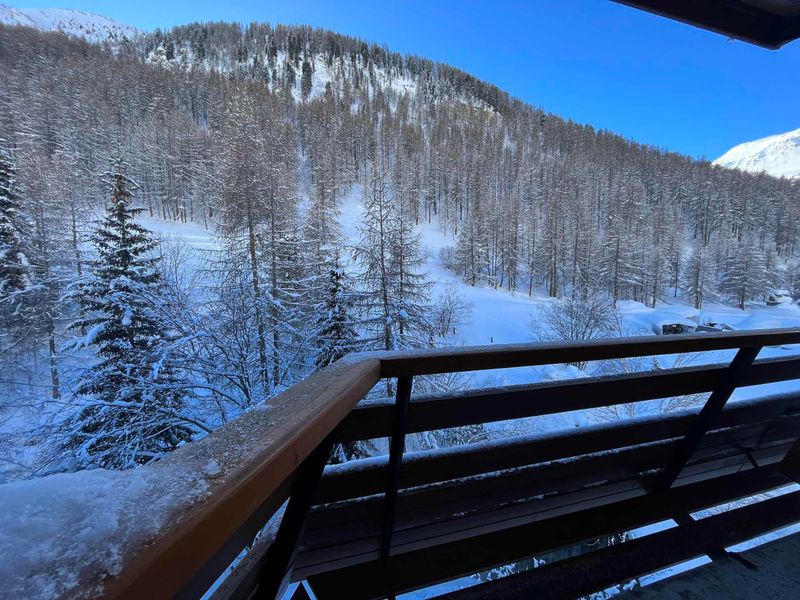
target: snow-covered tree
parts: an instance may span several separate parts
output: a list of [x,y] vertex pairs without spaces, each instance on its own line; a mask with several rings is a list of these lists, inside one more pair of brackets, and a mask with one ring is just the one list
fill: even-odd
[[85,314],[71,326],[87,332],[79,344],[96,348],[100,361],[86,372],[77,390],[82,400],[69,426],[67,445],[75,452],[79,464],[115,468],[126,468],[152,461],[192,438],[192,431],[183,416],[184,395],[177,369],[170,356],[170,336],[154,307],[158,301],[161,278],[152,251],[157,245],[149,231],[133,221],[140,210],[132,206],[132,192],[137,186],[117,169],[105,177],[111,189],[111,201],[104,218],[91,238],[97,252],[89,274],[76,295]]
[[457,330],[470,322],[470,317],[474,307],[452,284],[448,284],[438,296],[433,304],[431,314],[431,324],[434,334],[441,339],[456,334]]
[[356,349],[358,344],[358,333],[356,329],[356,323],[352,315],[353,307],[353,292],[346,287],[347,276],[341,268],[330,268],[328,275],[328,279],[324,302],[317,307],[316,333],[315,337],[318,351],[315,361],[316,368],[328,366]]
[[[574,296],[557,299],[542,307],[530,322],[531,332],[536,339],[543,341],[559,341],[580,342],[614,335],[620,328],[620,320],[612,298],[600,291],[585,298]],[[587,364],[584,360],[572,364],[583,370]]]
[[29,288],[32,282],[31,269],[25,249],[26,239],[30,234],[30,228],[21,213],[20,197],[17,187],[15,165],[10,153],[0,145],[0,302],[14,304],[14,297]]
[[356,280],[360,293],[359,302],[363,317],[362,326],[367,330],[365,342],[374,349],[389,350],[426,346],[429,342],[431,332],[426,310],[429,299],[430,285],[421,270],[422,261],[419,234],[414,231],[413,222],[405,218],[401,204],[395,197],[379,168],[375,168],[365,193],[365,207],[360,231],[361,239],[355,250],[355,256],[361,268]]
[[741,243],[732,251],[725,261],[721,284],[721,288],[735,299],[736,303],[740,309],[744,310],[747,301],[758,296],[765,296],[772,285],[773,279],[765,257],[762,251],[752,245],[749,239],[743,239]]
[[24,206],[16,181],[15,163],[8,151],[0,146],[0,359],[7,362],[5,368],[17,374],[8,381],[24,382],[20,362],[27,356],[35,357],[29,373],[40,373],[35,358],[40,352],[43,338],[47,338],[51,399],[58,400],[61,394],[56,354],[54,318],[58,311],[58,279],[51,270],[51,248],[48,243],[42,201],[34,201],[26,195]]
[[696,309],[701,309],[705,300],[712,296],[715,286],[713,280],[713,271],[710,261],[708,249],[702,246],[696,246],[690,253],[683,271],[684,287]]
[[[297,156],[285,150],[293,144],[295,132],[290,123],[244,85],[231,91],[226,127],[219,152],[219,161],[224,167],[220,182],[220,214],[218,231],[222,255],[215,268],[219,271],[221,281],[249,284],[248,325],[256,331],[254,352],[258,356],[257,395],[264,401],[278,388],[290,384],[298,347],[296,324],[298,320],[296,285],[301,282],[297,257],[300,253],[297,232],[299,228],[296,208]],[[228,294],[224,288],[220,288],[221,296]],[[227,310],[231,305],[226,298]]]

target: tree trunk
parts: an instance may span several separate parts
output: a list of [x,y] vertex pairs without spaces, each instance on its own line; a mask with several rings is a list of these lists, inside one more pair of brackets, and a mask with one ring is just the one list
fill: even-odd
[[249,254],[251,265],[251,274],[255,303],[255,314],[258,337],[259,367],[262,380],[266,389],[269,389],[269,376],[266,351],[265,334],[265,330],[261,308],[261,293],[258,268],[257,249],[254,220],[252,210],[252,201],[248,199],[247,210],[248,246]]

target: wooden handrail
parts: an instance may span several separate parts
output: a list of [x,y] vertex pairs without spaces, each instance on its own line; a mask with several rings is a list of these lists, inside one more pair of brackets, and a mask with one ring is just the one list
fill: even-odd
[[209,574],[202,583],[195,577],[257,509],[279,489],[297,468],[379,380],[380,366],[378,360],[368,359],[342,361],[321,371],[272,399],[268,407],[248,412],[200,441],[183,446],[151,468],[169,469],[175,465],[201,472],[211,459],[218,462],[219,474],[211,481],[207,501],[188,506],[177,506],[170,523],[155,540],[139,540],[141,547],[127,549],[124,567],[120,574],[103,582],[105,597],[130,599],[174,597],[195,579],[198,589],[206,582],[206,590],[242,548],[230,549],[230,556],[218,557],[222,568],[215,574]]
[[405,352],[374,354],[381,361],[381,374],[382,378],[436,374],[564,363],[569,363],[629,357],[651,356],[800,343],[800,328],[781,329],[661,336],[646,336],[598,339],[582,342],[511,344]]
[[208,588],[289,494],[289,485],[299,466],[336,429],[381,378],[571,362],[800,343],[800,329],[777,330],[660,337],[608,339],[579,343],[508,345],[396,353],[367,353],[352,355],[271,399],[267,407],[249,412],[201,440],[187,445],[149,468],[169,470],[177,467],[201,472],[211,460],[218,462],[218,473],[207,478],[208,492],[205,500],[178,506],[154,540],[132,540],[123,547],[124,567],[119,575],[90,585],[103,584],[106,597],[125,598],[191,596]]

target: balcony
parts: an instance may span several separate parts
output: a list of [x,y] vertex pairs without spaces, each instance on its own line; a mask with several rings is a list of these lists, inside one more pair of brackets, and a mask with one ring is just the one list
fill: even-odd
[[[800,355],[757,359],[762,348],[800,343],[800,329],[612,339],[577,344],[517,345],[352,356],[319,373],[198,442],[187,445],[160,462],[141,469],[165,473],[200,472],[212,461],[215,467],[204,479],[205,494],[177,503],[156,536],[125,543],[120,574],[97,583],[90,572],[80,574],[85,586],[101,584],[106,597],[276,598],[293,582],[304,582],[293,595],[302,599],[309,588],[317,598],[388,598],[534,557],[549,557],[544,565],[460,590],[455,586],[437,588],[443,598],[569,598],[596,592],[697,557],[708,556],[713,564],[732,555],[725,549],[800,521],[800,492],[792,490],[800,472],[800,391],[727,403],[736,388],[800,379]],[[507,387],[428,397],[411,397],[415,377],[433,374],[734,349],[730,363]],[[424,452],[404,452],[406,434],[704,393],[709,394],[702,408]],[[388,456],[326,466],[333,444],[388,437]],[[397,393],[394,399],[359,403],[373,387],[388,379]],[[677,525],[636,538],[623,533],[671,520]],[[700,518],[697,512],[728,503],[725,510]]]

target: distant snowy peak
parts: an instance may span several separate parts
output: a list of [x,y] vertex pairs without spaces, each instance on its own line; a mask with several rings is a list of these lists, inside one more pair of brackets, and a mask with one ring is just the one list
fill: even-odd
[[105,42],[118,43],[125,39],[129,39],[139,35],[141,31],[133,27],[125,25],[107,17],[83,11],[68,9],[16,9],[0,3],[0,23],[7,25],[15,25],[31,27],[41,31],[57,31],[95,43]]
[[800,129],[785,133],[771,136],[758,140],[741,144],[733,148],[716,160],[714,164],[729,168],[753,172],[764,172],[777,177],[783,176],[787,177],[800,178]]

